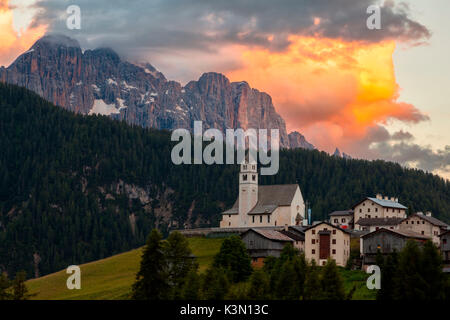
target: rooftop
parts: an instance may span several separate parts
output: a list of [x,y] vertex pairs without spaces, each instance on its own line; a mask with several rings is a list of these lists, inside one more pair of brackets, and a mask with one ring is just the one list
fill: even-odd
[[[288,184],[284,185],[258,185],[258,201],[248,214],[269,214],[273,212],[277,208],[280,206],[287,206],[291,205],[293,198],[298,187],[298,184]],[[221,214],[239,214],[239,196],[235,202],[231,209],[225,211]]]
[[361,218],[355,223],[362,226],[387,226],[396,225],[401,224],[399,223],[405,219],[403,218],[397,218],[394,217],[390,218]]
[[335,211],[329,214],[329,216],[344,216],[353,215],[354,211],[350,209],[350,210]]

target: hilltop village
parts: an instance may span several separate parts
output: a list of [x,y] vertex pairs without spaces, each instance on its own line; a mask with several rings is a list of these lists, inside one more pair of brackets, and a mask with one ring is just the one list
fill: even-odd
[[239,195],[232,207],[223,212],[219,228],[192,229],[180,231],[187,236],[196,236],[201,235],[211,237],[239,234],[246,246],[254,266],[262,266],[268,256],[278,257],[286,244],[290,243],[302,253],[309,262],[313,260],[319,265],[325,265],[328,259],[333,259],[338,266],[346,266],[350,258],[350,253],[359,247],[359,257],[356,256],[354,268],[366,269],[369,265],[374,264],[377,253],[380,252],[384,255],[401,251],[409,239],[421,244],[430,239],[441,251],[445,271],[450,273],[450,226],[432,216],[431,212],[419,212],[407,214],[407,207],[401,204],[398,198],[379,195],[365,197],[347,209],[331,212],[327,221],[311,221],[311,211],[307,209],[299,186],[295,184],[279,185],[258,185],[257,164],[241,164],[239,176]]

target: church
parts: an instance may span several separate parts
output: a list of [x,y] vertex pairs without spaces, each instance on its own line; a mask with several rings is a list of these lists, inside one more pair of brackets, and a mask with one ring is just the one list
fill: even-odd
[[305,212],[305,206],[301,190],[297,184],[275,185],[258,185],[258,179],[257,164],[241,164],[239,176],[239,195],[231,209],[223,212],[220,224],[220,228],[243,228],[284,226],[302,225]]

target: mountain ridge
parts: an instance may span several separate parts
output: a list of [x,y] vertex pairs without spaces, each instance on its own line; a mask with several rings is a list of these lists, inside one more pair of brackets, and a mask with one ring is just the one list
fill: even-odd
[[135,64],[121,59],[115,51],[109,48],[99,48],[91,50],[82,50],[77,40],[59,34],[43,36],[29,50],[22,54],[7,68],[0,68],[0,81],[22,86],[35,92],[45,99],[68,110],[83,114],[98,113],[144,127],[173,130],[179,128],[185,128],[193,131],[193,121],[204,121],[203,129],[216,128],[223,131],[228,128],[280,129],[280,146],[284,148],[314,148],[311,144],[293,132],[288,135],[284,119],[277,113],[270,95],[251,87],[246,81],[232,82],[223,74],[212,72],[205,73],[197,80],[193,80],[182,86],[179,82],[167,80],[165,76],[149,63]]

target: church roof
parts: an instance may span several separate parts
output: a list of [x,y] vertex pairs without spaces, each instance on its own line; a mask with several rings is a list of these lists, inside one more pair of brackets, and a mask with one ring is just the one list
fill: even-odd
[[[287,184],[283,185],[258,185],[258,201],[256,204],[248,214],[271,214],[277,207],[282,206],[290,206],[291,204],[298,186],[297,184]],[[239,210],[239,196],[235,202],[232,208],[222,213],[224,214],[238,214]]]

